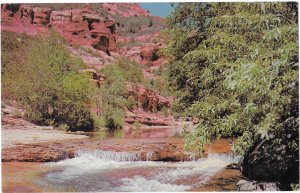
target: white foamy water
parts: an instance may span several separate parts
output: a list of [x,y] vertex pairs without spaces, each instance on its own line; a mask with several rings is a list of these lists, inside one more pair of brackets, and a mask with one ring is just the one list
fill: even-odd
[[190,186],[161,183],[160,181],[153,179],[147,180],[146,178],[139,176],[135,176],[132,178],[126,178],[122,179],[123,183],[123,185],[116,189],[116,191],[135,192],[155,192],[162,191],[177,192],[181,192],[187,190],[191,188]]
[[[198,186],[206,182],[216,173],[222,169],[227,165],[231,163],[237,163],[241,158],[226,154],[209,154],[208,158],[203,158],[195,161],[175,162],[166,162],[140,161],[139,155],[133,153],[121,152],[115,152],[99,150],[92,152],[79,151],[76,158],[64,160],[56,163],[48,164],[58,171],[47,174],[46,178],[50,184],[58,186],[75,187],[76,191],[136,191],[140,192],[161,191],[186,191],[196,186]],[[182,181],[182,179],[187,179],[190,177],[198,179],[196,184],[192,184],[187,180]],[[152,156],[150,152],[147,157]]]

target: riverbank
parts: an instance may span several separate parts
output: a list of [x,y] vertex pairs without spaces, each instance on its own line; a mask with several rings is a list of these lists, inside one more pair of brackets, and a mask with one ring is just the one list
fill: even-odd
[[54,130],[49,127],[35,126],[30,127],[32,128],[13,128],[5,129],[5,126],[2,130],[1,136],[2,138],[2,149],[5,149],[15,147],[22,145],[38,144],[45,143],[61,141],[69,140],[84,139],[88,138],[87,136],[83,135],[66,134],[64,131]]
[[220,192],[227,191],[237,191],[237,187],[236,185],[239,181],[240,180],[245,179],[240,170],[236,169],[224,169],[214,175],[208,182],[201,186],[197,188],[195,188],[189,191],[196,192],[209,192],[216,191]]

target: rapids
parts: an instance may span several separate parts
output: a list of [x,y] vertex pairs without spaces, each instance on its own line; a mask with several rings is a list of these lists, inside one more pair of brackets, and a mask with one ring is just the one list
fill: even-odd
[[[230,163],[237,163],[240,158],[231,154],[209,154],[208,157],[193,161],[177,162],[166,162],[140,161],[139,155],[132,153],[97,150],[88,152],[89,151],[79,150],[75,158],[63,160],[58,162],[45,164],[49,167],[52,168],[50,172],[44,173],[42,178],[37,182],[40,184],[56,187],[62,190],[68,190],[80,192],[101,191],[111,192],[112,191],[136,191],[140,192],[159,191],[187,191],[193,188],[198,187],[207,182],[211,177]],[[148,155],[151,156],[151,151]]]

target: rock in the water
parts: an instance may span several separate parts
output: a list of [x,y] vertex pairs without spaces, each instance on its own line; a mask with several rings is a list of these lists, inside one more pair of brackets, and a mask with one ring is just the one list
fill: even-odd
[[232,163],[228,165],[227,164],[226,169],[240,169],[240,165],[236,163]]
[[237,190],[240,191],[280,191],[279,186],[279,184],[277,183],[271,182],[273,183],[264,182],[250,181],[244,180],[240,180],[237,184]]

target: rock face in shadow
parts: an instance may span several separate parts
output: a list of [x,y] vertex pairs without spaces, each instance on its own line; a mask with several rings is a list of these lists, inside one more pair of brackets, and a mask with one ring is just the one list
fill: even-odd
[[[299,134],[295,133],[294,135],[290,133],[286,135],[282,134],[271,134],[269,140],[260,140],[256,142],[252,148],[248,151],[244,157],[242,164],[242,171],[245,176],[251,179],[262,181],[271,182],[279,182],[284,186],[284,189],[289,188],[289,183],[299,183],[299,152],[294,150],[294,151],[289,148],[289,143],[293,140],[293,136],[297,138]],[[299,137],[298,140],[299,143]]]

